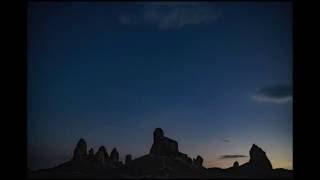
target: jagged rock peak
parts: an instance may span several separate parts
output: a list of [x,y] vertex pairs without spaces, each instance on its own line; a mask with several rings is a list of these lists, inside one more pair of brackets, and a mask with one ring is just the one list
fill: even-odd
[[236,160],[233,164],[234,169],[235,168],[238,168],[239,166],[238,160],[237,162]]
[[126,154],[125,161],[125,165],[129,165],[132,161],[132,157],[129,153],[127,156]]
[[88,156],[89,154],[89,157],[93,157],[94,156],[94,152],[93,148],[90,148],[89,152]]
[[88,153],[88,159],[92,161],[92,160],[96,159],[95,158],[93,147],[92,149],[91,147]]
[[178,144],[176,141],[164,136],[164,131],[160,128],[156,128],[153,134],[154,141],[152,146],[150,150],[150,154],[158,155],[163,156],[177,156],[179,155]]
[[187,162],[188,163],[192,164],[192,158],[190,158],[187,154],[179,152],[178,157],[179,158]]
[[160,128],[156,128],[154,132],[153,131],[154,142],[161,141],[159,140],[163,139],[164,135],[164,131]]
[[250,155],[252,152],[259,151],[265,153],[260,147],[255,144],[253,144],[250,150]]
[[104,152],[105,156],[106,159],[110,158],[109,157],[107,150],[105,147],[106,146],[100,146],[99,148],[99,152],[100,151]]
[[104,146],[100,146],[98,150],[95,155],[95,160],[100,163],[103,164],[107,161],[107,152],[105,147]]
[[265,152],[259,147],[255,144],[253,144],[249,152],[250,156],[250,158],[249,163],[253,165],[258,168],[268,169],[272,169],[272,165]]
[[193,160],[193,164],[198,167],[202,167],[203,159],[199,154],[196,158],[196,159]]
[[119,160],[119,153],[116,148],[113,148],[110,154],[110,159],[115,162],[118,162]]
[[82,160],[86,158],[87,156],[87,146],[86,142],[82,137],[78,142],[74,150],[73,155],[73,159],[76,160]]

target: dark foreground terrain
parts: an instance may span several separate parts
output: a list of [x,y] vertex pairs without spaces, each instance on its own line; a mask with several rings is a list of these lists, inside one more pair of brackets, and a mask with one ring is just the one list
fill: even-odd
[[119,154],[116,148],[111,151],[110,156],[107,152],[105,147],[101,146],[96,153],[91,149],[87,153],[87,145],[84,139],[80,139],[73,153],[73,158],[66,162],[53,168],[34,171],[29,171],[28,176],[31,178],[115,178],[212,178],[292,178],[293,174],[292,170],[280,169],[273,169],[271,163],[267,157],[265,152],[257,145],[253,144],[250,150],[250,160],[246,163],[240,165],[236,161],[232,167],[226,169],[216,168],[206,168],[202,166],[203,160],[202,156],[198,156],[192,160],[188,155],[179,151],[177,142],[165,136],[162,129],[156,128],[153,134],[153,143],[149,154],[143,156],[135,159],[131,159],[131,155],[127,155],[124,164],[119,160]]

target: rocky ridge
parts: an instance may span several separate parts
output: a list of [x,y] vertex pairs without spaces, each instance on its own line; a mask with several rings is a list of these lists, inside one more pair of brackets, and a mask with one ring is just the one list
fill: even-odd
[[226,169],[216,168],[207,168],[203,167],[203,158],[199,155],[193,159],[186,154],[179,151],[178,142],[165,136],[164,131],[160,128],[155,128],[153,135],[153,142],[149,154],[133,159],[129,153],[125,157],[125,163],[120,162],[118,149],[114,147],[109,155],[105,146],[100,146],[95,154],[92,147],[87,153],[87,143],[82,137],[75,146],[73,153],[73,157],[68,161],[53,168],[35,171],[30,171],[29,176],[36,178],[82,178],[84,177],[91,178],[169,178],[235,178],[286,177],[292,177],[292,171],[281,169],[273,169],[272,165],[265,152],[254,143],[249,151],[250,158],[249,161],[241,165],[236,160],[231,167]]

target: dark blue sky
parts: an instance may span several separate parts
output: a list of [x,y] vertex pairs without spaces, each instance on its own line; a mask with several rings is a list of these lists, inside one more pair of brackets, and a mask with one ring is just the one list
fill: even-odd
[[[34,2],[29,4],[28,15],[28,160],[30,168],[41,168],[50,167],[71,158],[73,149],[79,138],[83,137],[96,150],[101,145],[105,145],[108,152],[114,147],[118,148],[121,158],[130,152],[135,158],[148,152],[152,142],[152,131],[157,127],[163,128],[166,135],[178,140],[180,150],[194,157],[198,154],[204,156],[206,166],[230,167],[235,159],[220,159],[220,155],[239,154],[247,155],[252,143],[260,145],[267,153],[275,167],[292,168],[292,109],[291,105],[292,67],[292,7],[290,3],[180,3],[111,3],[95,2],[59,3],[55,2],[45,3]],[[246,162],[248,158],[236,159],[241,163]]]

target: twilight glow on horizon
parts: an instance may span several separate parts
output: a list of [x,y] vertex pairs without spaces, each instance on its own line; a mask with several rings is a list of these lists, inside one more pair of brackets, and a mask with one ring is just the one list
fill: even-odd
[[193,158],[200,154],[204,160],[204,166],[226,168],[231,166],[235,160],[241,165],[249,160],[249,150],[254,143],[265,151],[274,168],[292,169],[292,24],[292,5],[288,2],[217,2],[213,3],[203,2],[118,2],[30,2],[28,6],[28,128],[28,167],[32,169],[49,168],[69,160],[72,156],[73,149],[80,138],[85,138],[89,148],[93,147],[95,151],[103,144],[109,153],[113,147],[117,147],[122,161],[126,154],[132,154],[134,159],[149,152],[153,141],[152,134],[155,128],[159,127],[163,129],[166,136],[179,142],[179,150]]

